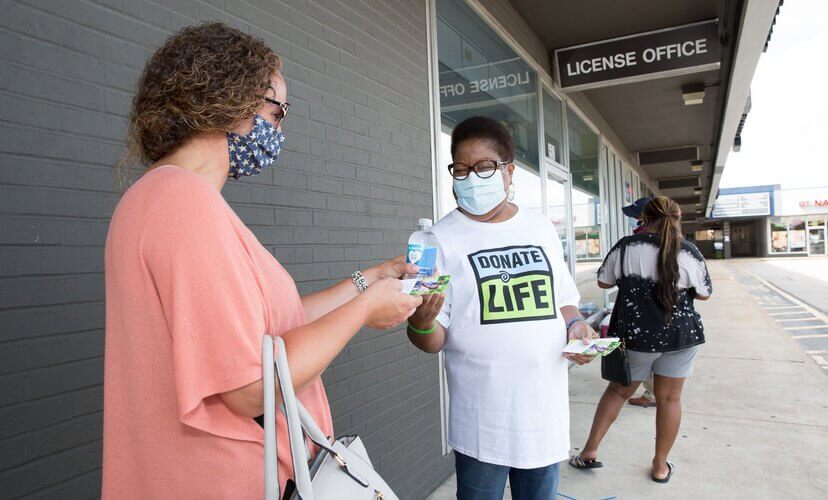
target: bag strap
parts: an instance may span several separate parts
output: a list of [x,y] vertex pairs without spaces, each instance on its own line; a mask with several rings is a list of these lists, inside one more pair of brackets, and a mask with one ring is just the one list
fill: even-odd
[[303,438],[295,396],[286,357],[284,341],[279,337],[275,338],[276,349],[275,376],[274,375],[274,338],[267,334],[263,335],[263,372],[265,451],[264,455],[265,469],[265,500],[279,500],[278,460],[276,429],[275,381],[278,376],[288,429],[292,463],[297,492],[302,500],[314,500],[307,460],[307,453]]
[[276,416],[274,364],[275,374],[278,379],[283,403],[281,407],[286,416],[293,467],[297,493],[302,500],[314,500],[308,462],[309,454],[304,441],[305,435],[318,446],[328,452],[337,463],[342,471],[364,487],[369,487],[369,482],[350,468],[344,458],[333,449],[329,441],[306,409],[295,395],[288,365],[285,344],[281,337],[275,337],[276,359],[273,363],[274,338],[267,334],[263,335],[263,363],[265,446],[265,500],[279,500],[278,463],[276,440]]
[[273,337],[264,333],[262,343],[263,389],[264,423],[264,468],[265,500],[279,500],[279,487],[276,433],[275,392],[274,353]]

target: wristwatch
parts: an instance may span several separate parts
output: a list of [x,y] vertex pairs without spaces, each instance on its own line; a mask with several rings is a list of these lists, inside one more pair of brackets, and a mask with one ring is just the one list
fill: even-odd
[[365,292],[368,287],[368,284],[362,272],[358,270],[351,274],[351,278],[360,293]]

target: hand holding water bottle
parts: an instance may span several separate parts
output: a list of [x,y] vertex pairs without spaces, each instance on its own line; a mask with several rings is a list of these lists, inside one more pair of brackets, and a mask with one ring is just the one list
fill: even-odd
[[407,273],[405,277],[409,278],[426,277],[435,275],[440,267],[442,267],[442,257],[436,237],[431,231],[432,225],[432,220],[427,218],[422,218],[418,220],[418,230],[413,233],[409,238],[406,262],[418,266],[419,271],[415,273]]
[[416,275],[420,270],[415,264],[411,264],[406,261],[406,255],[400,255],[395,258],[373,267],[365,271],[365,275],[369,285],[374,282],[387,278],[399,279],[406,275],[412,274]]

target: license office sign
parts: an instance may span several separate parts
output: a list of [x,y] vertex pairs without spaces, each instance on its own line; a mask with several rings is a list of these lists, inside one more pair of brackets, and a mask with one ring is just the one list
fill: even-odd
[[440,104],[442,112],[449,112],[468,109],[496,103],[508,103],[514,100],[537,95],[537,77],[535,71],[529,68],[519,57],[462,68],[449,68],[444,66],[440,72],[439,81]]
[[717,18],[706,21],[559,49],[554,51],[558,80],[563,91],[574,91],[703,71],[719,68],[721,61],[721,49]]

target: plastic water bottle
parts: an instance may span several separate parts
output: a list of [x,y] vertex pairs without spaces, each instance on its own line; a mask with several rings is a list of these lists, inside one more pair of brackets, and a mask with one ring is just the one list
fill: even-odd
[[425,277],[433,275],[438,269],[441,263],[441,257],[437,240],[431,231],[432,225],[432,220],[428,218],[422,218],[418,220],[418,230],[412,233],[409,239],[406,262],[419,266],[419,273],[415,275],[410,274],[406,274],[405,278],[409,278]]

